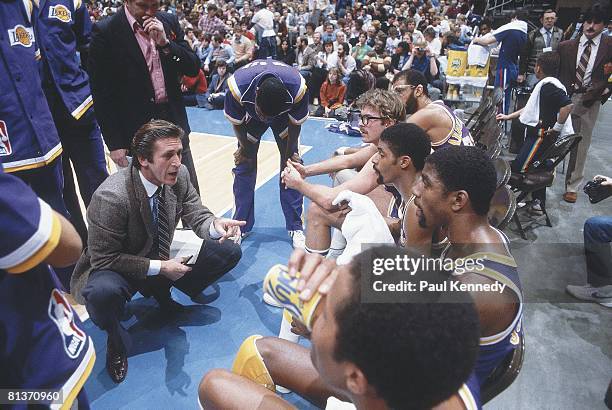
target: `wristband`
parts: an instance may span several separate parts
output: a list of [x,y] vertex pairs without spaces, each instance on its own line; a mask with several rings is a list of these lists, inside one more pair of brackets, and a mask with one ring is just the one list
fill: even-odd
[[561,132],[564,126],[564,124],[559,124],[561,123],[556,122],[552,129],[555,131],[560,132]]

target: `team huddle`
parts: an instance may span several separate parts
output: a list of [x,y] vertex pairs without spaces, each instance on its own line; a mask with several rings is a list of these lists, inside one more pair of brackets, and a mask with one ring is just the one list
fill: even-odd
[[[12,358],[15,367],[9,378],[30,383],[33,376],[19,371],[16,363],[34,361],[42,343],[57,350],[57,385],[73,403],[88,404],[81,388],[95,360],[92,343],[62,293],[53,269],[74,265],[70,294],[85,306],[93,323],[107,333],[106,370],[116,384],[126,379],[131,339],[120,320],[125,306],[137,292],[155,299],[163,311],[176,314],[184,307],[170,297],[173,286],[198,302],[203,290],[236,267],[242,256],[239,244],[254,226],[254,197],[258,149],[263,133],[271,127],[281,155],[279,184],[281,206],[295,250],[286,267],[265,279],[264,302],[286,309],[279,338],[254,335],[243,341],[231,370],[214,369],[205,373],[199,388],[199,404],[204,408],[293,408],[276,393],[289,390],[326,409],[414,408],[469,409],[481,407],[481,392],[491,374],[521,344],[522,293],[516,265],[504,234],[490,225],[487,216],[497,181],[493,163],[483,150],[477,148],[462,121],[443,103],[429,99],[425,76],[414,70],[401,71],[393,78],[391,90],[372,89],[357,99],[363,147],[343,149],[328,160],[305,165],[298,152],[301,125],[308,117],[308,91],[298,70],[270,59],[250,63],[231,76],[224,109],[238,140],[233,172],[236,207],[232,219],[215,217],[202,203],[182,159],[185,130],[165,120],[151,120],[137,130],[130,145],[131,163],[106,179],[94,193],[87,210],[89,229],[87,247],[81,252],[78,237],[69,223],[12,175],[0,173],[3,188],[24,192],[17,204],[2,198],[3,220],[31,220],[31,224],[13,227],[18,236],[3,239],[3,282],[0,297],[14,301],[13,310],[1,312],[3,322],[17,324],[10,330],[27,343],[3,347],[21,354]],[[433,272],[417,265],[405,285],[415,285],[422,275],[438,285],[424,291],[418,303],[363,303],[362,281],[373,275],[373,259],[398,256],[409,258],[478,259],[480,268]],[[195,261],[172,258],[169,251],[176,227],[180,220],[204,241]],[[19,297],[24,287],[44,281],[37,312],[44,337],[35,341],[27,329],[28,314]],[[327,173],[333,174],[332,187],[309,183],[307,177]],[[302,226],[303,197],[312,199]],[[310,349],[297,343],[297,335],[312,340]],[[366,243],[387,244],[364,251]],[[63,338],[53,337],[56,325]],[[47,317],[48,295],[53,302]],[[478,292],[486,287],[496,292]]]

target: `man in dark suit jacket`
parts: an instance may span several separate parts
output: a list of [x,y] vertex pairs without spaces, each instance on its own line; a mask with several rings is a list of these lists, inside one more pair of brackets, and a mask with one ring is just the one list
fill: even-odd
[[[144,125],[137,131],[131,147],[134,157],[132,164],[107,178],[94,194],[87,211],[89,230],[88,245],[75,268],[71,283],[71,292],[77,300],[85,305],[93,322],[108,333],[106,366],[111,378],[118,383],[125,378],[127,371],[127,359],[126,352],[129,347],[129,336],[120,323],[120,317],[126,304],[137,291],[146,296],[153,296],[165,311],[176,312],[182,310],[182,306],[170,298],[170,288],[173,286],[190,296],[197,302],[203,290],[234,267],[241,257],[240,245],[224,239],[234,238],[235,242],[241,237],[240,227],[245,223],[224,218],[217,218],[204,206],[189,179],[187,171],[181,163],[183,129],[164,120],[154,120]],[[188,223],[196,235],[204,240],[198,256],[189,267],[186,260],[169,259],[169,249],[179,218]]]
[[566,202],[572,203],[576,202],[578,189],[583,185],[584,168],[594,126],[597,120],[601,104],[605,103],[609,96],[608,76],[604,72],[604,65],[612,60],[612,38],[602,34],[604,28],[609,19],[609,10],[597,4],[587,11],[583,25],[583,34],[577,39],[562,42],[558,49],[561,59],[559,78],[572,98],[573,106],[571,119],[576,133],[582,135],[582,140],[571,153],[565,182],[566,191],[563,197]]
[[184,39],[184,34],[175,16],[158,11],[160,0],[127,0],[124,6],[116,14],[97,23],[93,28],[89,60],[90,77],[96,115],[112,159],[119,167],[126,167],[131,139],[140,126],[153,118],[163,119],[179,125],[185,132],[183,143],[183,164],[187,167],[192,183],[199,193],[199,187],[189,144],[190,130],[180,88],[180,78],[184,75],[192,77],[198,75],[199,59]]

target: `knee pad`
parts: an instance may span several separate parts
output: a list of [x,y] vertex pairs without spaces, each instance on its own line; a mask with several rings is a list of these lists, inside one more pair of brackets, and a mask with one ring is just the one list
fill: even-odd
[[276,391],[276,387],[266,366],[261,355],[258,350],[255,342],[263,336],[260,335],[253,335],[244,340],[237,353],[232,368],[232,372],[255,382],[274,392]]
[[299,277],[293,278],[289,274],[286,266],[278,264],[269,269],[264,280],[264,290],[281,304],[294,317],[306,326],[311,331],[312,320],[316,309],[321,299],[321,295],[316,291],[309,301],[304,301],[299,298],[299,292],[297,289],[297,284]]

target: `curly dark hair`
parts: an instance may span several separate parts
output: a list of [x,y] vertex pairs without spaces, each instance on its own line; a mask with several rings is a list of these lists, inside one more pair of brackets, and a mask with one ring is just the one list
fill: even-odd
[[389,147],[395,157],[408,156],[411,158],[413,164],[417,171],[421,171],[424,167],[425,161],[431,150],[431,143],[428,134],[421,128],[415,124],[409,123],[398,123],[385,129],[382,133],[380,139],[389,145]]
[[496,189],[496,172],[493,163],[483,150],[477,147],[469,146],[449,146],[438,150],[428,156],[426,162],[433,167],[444,186],[446,192],[462,190],[467,192],[470,200],[471,206],[475,213],[482,216],[488,213],[491,201]]
[[[420,303],[362,303],[362,274],[371,279],[373,259],[405,254],[414,258],[416,254],[405,249],[386,246],[367,250],[356,257],[349,268],[352,278],[352,290],[350,296],[338,304],[335,315],[338,326],[334,356],[335,360],[352,362],[361,369],[370,384],[391,409],[421,409],[430,408],[446,400],[458,391],[471,373],[477,357],[479,346],[479,320],[471,297],[467,294],[449,296],[449,292],[421,292],[423,299]],[[414,276],[404,274],[408,280],[415,280],[419,274],[426,274],[429,279],[434,272],[419,272]]]

